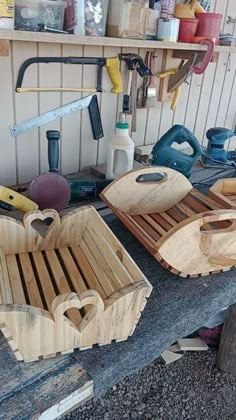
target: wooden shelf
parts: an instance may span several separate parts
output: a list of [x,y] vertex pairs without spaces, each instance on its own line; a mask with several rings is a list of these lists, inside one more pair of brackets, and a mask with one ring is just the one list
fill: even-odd
[[[0,39],[3,40],[22,41],[31,42],[43,42],[50,43],[69,44],[88,45],[92,46],[129,47],[141,48],[150,49],[148,48],[157,49],[165,49],[188,50],[206,50],[206,46],[198,44],[186,43],[180,43],[156,41],[119,38],[102,37],[82,36],[62,34],[57,34],[37,32],[18,31],[4,30],[0,30]],[[226,46],[216,46],[215,52],[232,52],[236,53],[236,47]]]

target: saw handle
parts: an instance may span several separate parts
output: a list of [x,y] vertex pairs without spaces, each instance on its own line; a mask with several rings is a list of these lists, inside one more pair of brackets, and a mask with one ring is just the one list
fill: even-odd
[[48,156],[49,172],[51,172],[58,173],[59,159],[59,146],[60,132],[56,130],[49,130],[46,132],[46,136],[48,141]]
[[113,85],[113,87],[111,91],[113,93],[122,93],[123,91],[123,86],[121,74],[119,68],[119,61],[118,57],[113,57],[111,58],[107,58],[106,61],[106,66],[108,73],[108,74]]

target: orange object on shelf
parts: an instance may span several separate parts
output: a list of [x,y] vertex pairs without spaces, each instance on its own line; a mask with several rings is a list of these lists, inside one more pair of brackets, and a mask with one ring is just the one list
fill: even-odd
[[199,2],[199,0],[189,0],[184,4],[177,4],[175,10],[175,16],[181,19],[182,18],[195,18],[195,14],[197,15],[201,13],[205,13],[205,9],[203,8]]

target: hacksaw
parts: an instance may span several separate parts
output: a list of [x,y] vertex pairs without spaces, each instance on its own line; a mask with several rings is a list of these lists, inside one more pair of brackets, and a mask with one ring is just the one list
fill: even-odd
[[74,112],[88,108],[91,124],[94,139],[97,140],[104,136],[100,113],[98,104],[97,95],[89,95],[89,96],[74,101],[66,104],[62,106],[49,111],[40,115],[16,124],[10,127],[11,136],[15,137],[26,132],[38,127],[40,127],[56,120],[64,117]]

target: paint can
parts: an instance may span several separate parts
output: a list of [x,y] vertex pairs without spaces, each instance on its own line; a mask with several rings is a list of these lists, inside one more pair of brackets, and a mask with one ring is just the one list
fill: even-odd
[[157,31],[157,40],[162,41],[166,41],[177,42],[178,38],[179,28],[179,19],[173,18],[169,19],[160,19],[158,20]]

